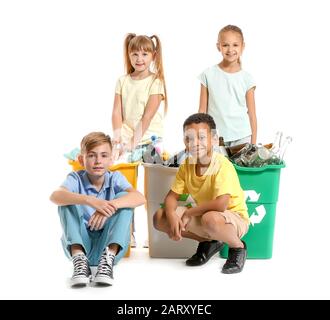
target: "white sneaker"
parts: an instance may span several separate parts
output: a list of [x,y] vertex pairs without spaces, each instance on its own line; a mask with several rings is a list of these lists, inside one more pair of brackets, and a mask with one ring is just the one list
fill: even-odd
[[108,248],[106,248],[103,253],[101,257],[98,265],[96,274],[94,280],[95,283],[103,285],[113,285],[114,281],[113,272],[113,267],[115,256],[115,255],[109,253],[109,252]]
[[87,257],[83,254],[79,254],[72,257],[72,261],[74,266],[74,271],[71,280],[71,285],[72,287],[79,286],[84,286],[90,282],[91,271],[89,265]]

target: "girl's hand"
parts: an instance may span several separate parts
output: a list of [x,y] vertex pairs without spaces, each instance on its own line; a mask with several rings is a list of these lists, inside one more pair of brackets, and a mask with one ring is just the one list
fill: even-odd
[[117,210],[117,209],[111,201],[103,200],[104,199],[99,199],[93,196],[89,196],[87,202],[88,205],[92,207],[98,212],[103,215],[103,216],[108,217],[112,216]]
[[95,230],[99,230],[102,229],[107,219],[103,214],[97,211],[91,216],[91,217],[88,222],[88,226],[89,226],[91,231]]
[[137,146],[138,144],[135,139],[134,136],[133,136],[130,141],[130,145],[128,146],[129,150],[129,151],[133,151]]
[[120,143],[114,143],[112,149],[112,153],[111,155],[112,161],[117,161],[122,155],[124,153],[124,149],[122,144]]

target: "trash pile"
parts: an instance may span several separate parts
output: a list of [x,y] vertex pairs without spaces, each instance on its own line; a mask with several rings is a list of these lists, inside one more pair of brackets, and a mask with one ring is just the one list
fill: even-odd
[[[214,146],[214,151],[222,154],[238,166],[249,167],[261,167],[267,165],[278,165],[283,163],[284,156],[288,146],[292,141],[292,137],[290,136],[283,138],[283,132],[277,132],[273,143],[264,145],[247,143],[230,147],[225,146],[221,136],[219,140],[219,146]],[[150,143],[139,146],[132,151],[123,152],[123,153],[116,162],[124,163],[131,163],[140,161],[151,164],[157,164],[169,167],[179,167],[189,155],[187,151],[183,150],[171,156],[168,152],[162,150],[162,140],[152,135]],[[75,161],[80,151],[77,147],[70,152],[64,155],[67,158]]]
[[244,145],[237,146],[234,149],[228,148],[227,152],[231,161],[240,166],[249,167],[261,167],[267,165],[278,165],[283,163],[285,153],[289,144],[292,142],[292,137],[288,136],[283,140],[283,132],[277,132],[273,143],[265,145],[259,144],[256,145],[248,143]]

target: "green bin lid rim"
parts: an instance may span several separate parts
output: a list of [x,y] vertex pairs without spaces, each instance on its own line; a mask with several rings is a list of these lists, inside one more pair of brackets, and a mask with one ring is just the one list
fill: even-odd
[[237,164],[233,163],[234,166],[236,170],[241,171],[257,172],[261,172],[267,170],[272,170],[276,169],[276,170],[287,167],[286,166],[284,161],[282,164],[276,165],[268,165],[260,167],[246,167],[238,166]]

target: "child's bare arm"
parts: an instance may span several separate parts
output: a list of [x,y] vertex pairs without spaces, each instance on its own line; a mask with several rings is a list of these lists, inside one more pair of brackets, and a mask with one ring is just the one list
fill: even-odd
[[[108,201],[111,204],[117,209],[115,210],[122,208],[132,208],[136,207],[145,203],[145,199],[143,195],[139,192],[132,188],[125,190],[128,194],[123,196],[119,198]],[[91,217],[88,222],[88,224],[90,228],[90,230],[98,230],[102,229],[104,225],[107,220],[108,219],[99,213],[101,212],[96,211]]]
[[75,193],[68,191],[65,187],[61,187],[50,195],[50,200],[59,206],[74,205],[87,205],[93,207],[97,211],[101,212],[105,216],[110,217],[117,209],[111,202],[106,200],[98,199],[96,197]]
[[53,192],[50,197],[50,200],[54,203],[59,206],[72,205],[87,205],[87,200],[88,196],[68,191],[65,187],[61,187],[60,188]]
[[255,87],[252,87],[246,94],[246,101],[248,110],[248,114],[250,122],[251,130],[252,132],[251,143],[256,144],[257,138],[257,120],[256,115],[255,100],[254,93]]
[[114,103],[113,105],[112,118],[113,137],[113,141],[116,142],[121,142],[120,139],[122,123],[123,119],[122,110],[122,104],[121,97],[119,94],[115,94]]
[[160,94],[154,94],[149,96],[149,98],[143,115],[141,120],[135,129],[131,144],[132,144],[131,149],[134,149],[138,144],[141,140],[144,134],[148,128],[152,120],[159,108],[160,104],[162,100],[162,95]]
[[165,199],[165,212],[170,228],[170,233],[169,235],[172,240],[176,240],[177,241],[182,239],[181,232],[184,228],[183,224],[181,220],[177,215],[175,211],[176,211],[178,199],[179,199],[179,195],[174,192],[170,190]]
[[133,208],[137,207],[146,203],[146,200],[144,196],[138,191],[132,188],[131,188],[124,190],[128,193],[127,194],[119,198],[118,198],[108,201],[112,204],[118,209],[123,208]]
[[166,196],[165,200],[164,202],[166,215],[169,214],[174,214],[176,210],[178,203],[179,195],[177,194],[171,190],[170,190]]
[[227,209],[230,197],[230,195],[229,194],[225,194],[220,196],[213,200],[204,203],[196,207],[193,207],[189,209],[185,212],[185,215],[192,217],[193,216],[200,216],[207,212],[212,211],[216,211],[223,212]]
[[203,85],[201,85],[200,97],[199,110],[198,112],[201,113],[207,113],[208,108],[208,89]]

